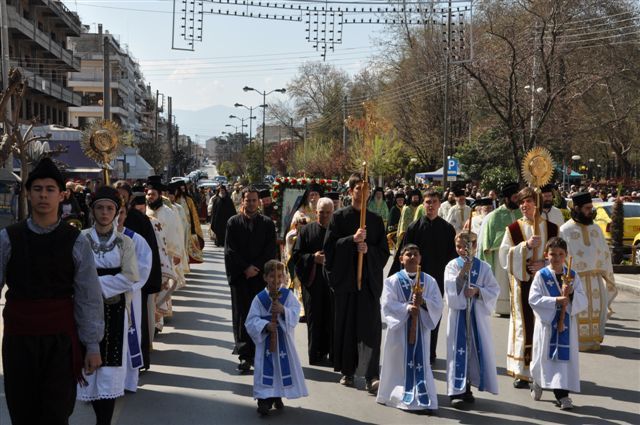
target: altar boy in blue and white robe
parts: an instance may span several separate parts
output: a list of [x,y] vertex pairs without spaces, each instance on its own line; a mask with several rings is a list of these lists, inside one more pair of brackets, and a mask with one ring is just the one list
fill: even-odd
[[[379,387],[376,402],[405,410],[420,410],[430,413],[438,408],[436,389],[429,360],[431,333],[441,318],[443,306],[442,298],[436,280],[426,273],[421,273],[420,282],[422,294],[414,306],[416,296],[413,292],[418,267],[422,260],[418,246],[409,243],[402,248],[399,259],[404,268],[385,280],[381,298],[381,308],[383,317],[387,325],[387,332],[383,350],[383,360]],[[420,318],[417,322],[415,344],[409,344],[412,317]]]
[[[258,413],[264,417],[273,406],[279,410],[283,408],[282,397],[289,399],[304,397],[308,394],[302,369],[295,346],[294,330],[298,322],[301,305],[293,293],[285,287],[285,265],[277,260],[269,260],[264,267],[264,279],[266,283],[266,288],[256,295],[253,300],[245,324],[247,332],[255,343],[254,374],[253,394],[258,403]],[[271,339],[277,330],[277,346],[276,353],[270,353],[270,345]],[[273,303],[270,297],[270,292],[276,290],[280,293],[278,299]],[[277,313],[277,325],[271,322],[273,312]]]
[[[455,237],[455,246],[459,257],[449,262],[445,269],[444,281],[446,301],[449,309],[447,333],[447,391],[453,407],[460,408],[466,403],[475,402],[470,386],[474,386],[480,391],[485,391],[498,395],[497,374],[490,317],[495,308],[500,291],[500,287],[492,272],[490,265],[474,256],[478,237],[474,233],[462,232]],[[467,345],[467,302],[471,305],[470,341]]]
[[[562,277],[567,274],[567,269],[564,265],[567,254],[567,244],[562,238],[554,237],[545,244],[545,256],[550,264],[538,271],[533,280],[529,296],[529,302],[536,318],[533,336],[533,354],[530,368],[533,381],[531,388],[531,396],[536,401],[541,399],[543,389],[552,389],[558,406],[563,410],[573,409],[573,404],[569,396],[569,392],[580,392],[578,321],[578,314],[587,309],[588,303],[579,275],[572,270],[570,272],[571,282],[563,286]],[[564,317],[564,329],[558,329],[563,305],[566,309]]]

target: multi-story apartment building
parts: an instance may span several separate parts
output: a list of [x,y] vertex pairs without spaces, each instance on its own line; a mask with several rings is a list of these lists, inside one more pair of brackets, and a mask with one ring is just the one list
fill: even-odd
[[69,119],[70,125],[82,128],[103,116],[104,88],[104,39],[108,39],[110,80],[111,118],[120,125],[123,130],[132,132],[136,136],[140,136],[142,132],[143,122],[142,118],[148,103],[148,98],[150,90],[146,88],[140,68],[137,62],[127,50],[121,46],[117,38],[107,31],[103,32],[100,24],[97,33],[90,33],[86,26],[81,36],[70,39],[70,44],[75,54],[81,58],[81,68],[79,72],[70,73],[68,83],[81,97],[81,105],[69,108]]
[[21,122],[27,122],[35,118],[36,123],[66,125],[68,121],[67,108],[80,105],[81,97],[68,88],[67,73],[80,70],[80,59],[74,55],[67,42],[68,37],[78,37],[81,33],[81,22],[77,14],[68,10],[61,1],[47,0],[6,0],[7,7],[6,11],[8,23],[10,67],[21,67],[29,89],[22,101],[20,116]]

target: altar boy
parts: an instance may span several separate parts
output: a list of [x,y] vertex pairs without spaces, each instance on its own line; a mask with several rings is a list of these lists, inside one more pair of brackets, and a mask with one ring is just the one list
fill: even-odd
[[[302,369],[295,347],[294,329],[298,322],[300,310],[300,305],[293,293],[285,287],[285,268],[284,264],[275,260],[269,260],[264,267],[264,279],[266,283],[266,288],[256,295],[253,300],[245,324],[246,330],[256,345],[254,364],[254,397],[258,403],[257,411],[262,416],[267,415],[270,409],[274,407],[279,410],[284,407],[282,397],[290,399],[304,397],[308,394]],[[272,353],[270,349],[271,341],[274,335],[277,339],[276,350]],[[269,294],[277,290],[279,295],[273,303]],[[272,313],[277,314],[277,323],[272,323]]]
[[[443,307],[442,298],[436,280],[426,273],[421,273],[419,280],[421,294],[417,295],[414,289],[418,266],[422,263],[419,247],[413,244],[407,244],[402,249],[399,259],[404,268],[385,280],[381,298],[381,309],[387,328],[380,382],[376,402],[405,410],[422,410],[429,414],[438,408],[436,389],[429,360],[431,331],[440,320]],[[413,318],[417,320],[415,330],[415,343],[409,342]]]
[[[569,396],[569,392],[580,392],[578,322],[578,314],[587,308],[588,301],[578,274],[564,266],[567,253],[567,244],[562,238],[554,237],[549,240],[545,246],[545,256],[550,264],[538,271],[533,280],[529,296],[529,302],[536,318],[533,337],[533,355],[530,369],[533,382],[531,388],[531,396],[536,401],[541,399],[543,389],[552,389],[558,406],[563,410],[573,409],[573,404]],[[564,315],[564,322],[560,319]]]
[[[489,264],[474,257],[477,240],[477,235],[465,231],[458,234],[455,239],[456,250],[459,257],[449,262],[445,269],[444,285],[447,304],[449,309],[447,335],[447,391],[453,407],[460,408],[466,403],[475,402],[470,386],[472,385],[480,391],[486,391],[498,395],[498,387],[494,348],[490,322],[490,317],[495,308],[500,289]],[[471,317],[468,330],[470,334],[467,341],[467,317]],[[470,306],[470,315],[467,316],[467,310]]]

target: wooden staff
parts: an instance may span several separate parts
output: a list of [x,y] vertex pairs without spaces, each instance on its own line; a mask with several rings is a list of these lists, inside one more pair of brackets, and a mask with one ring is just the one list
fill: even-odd
[[271,333],[270,347],[269,350],[271,353],[275,353],[277,350],[277,321],[278,313],[273,311],[273,306],[275,302],[277,302],[279,295],[279,290],[279,286],[278,284],[275,290],[268,292],[271,299],[272,303],[271,324],[275,325],[274,329]]
[[[363,182],[361,191],[360,214],[360,228],[363,229],[366,227],[367,196],[369,189],[367,166],[367,162],[363,162],[363,166],[364,170],[363,175]],[[362,276],[363,268],[364,254],[358,251],[357,276],[357,288],[359,292],[362,286]]]
[[[535,197],[536,205],[534,214],[533,233],[534,236],[540,236],[539,226],[540,220],[540,210],[541,212],[540,203],[540,194],[534,189],[535,193]],[[538,247],[535,247],[533,250],[532,260],[535,261],[539,260],[538,255]]]
[[[568,264],[567,271],[562,277],[563,289],[565,285],[571,285],[572,280],[571,275],[572,260],[572,256],[569,256],[568,260]],[[559,319],[557,326],[558,333],[562,333],[565,330],[564,321],[566,313],[566,305],[563,305],[560,312]],[[564,291],[562,291],[563,295],[564,297]]]
[[[422,266],[418,265],[417,273],[412,291],[416,295],[412,305],[419,308],[422,302],[422,294],[423,290],[420,284],[421,276],[421,267]],[[411,317],[410,331],[408,339],[410,345],[414,345],[416,341],[417,323],[418,325],[419,315]]]

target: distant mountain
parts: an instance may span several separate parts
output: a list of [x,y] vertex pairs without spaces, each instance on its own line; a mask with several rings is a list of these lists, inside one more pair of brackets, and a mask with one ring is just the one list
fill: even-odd
[[[173,113],[175,116],[181,134],[191,136],[193,140],[202,143],[207,139],[214,136],[220,136],[222,131],[233,132],[236,130],[231,127],[225,127],[225,124],[237,125],[240,132],[241,120],[234,119],[230,119],[228,115],[248,116],[248,111],[243,109],[220,105],[213,106],[198,110],[184,110],[174,109]],[[254,133],[256,124],[254,120]],[[248,133],[248,126],[245,131]]]

